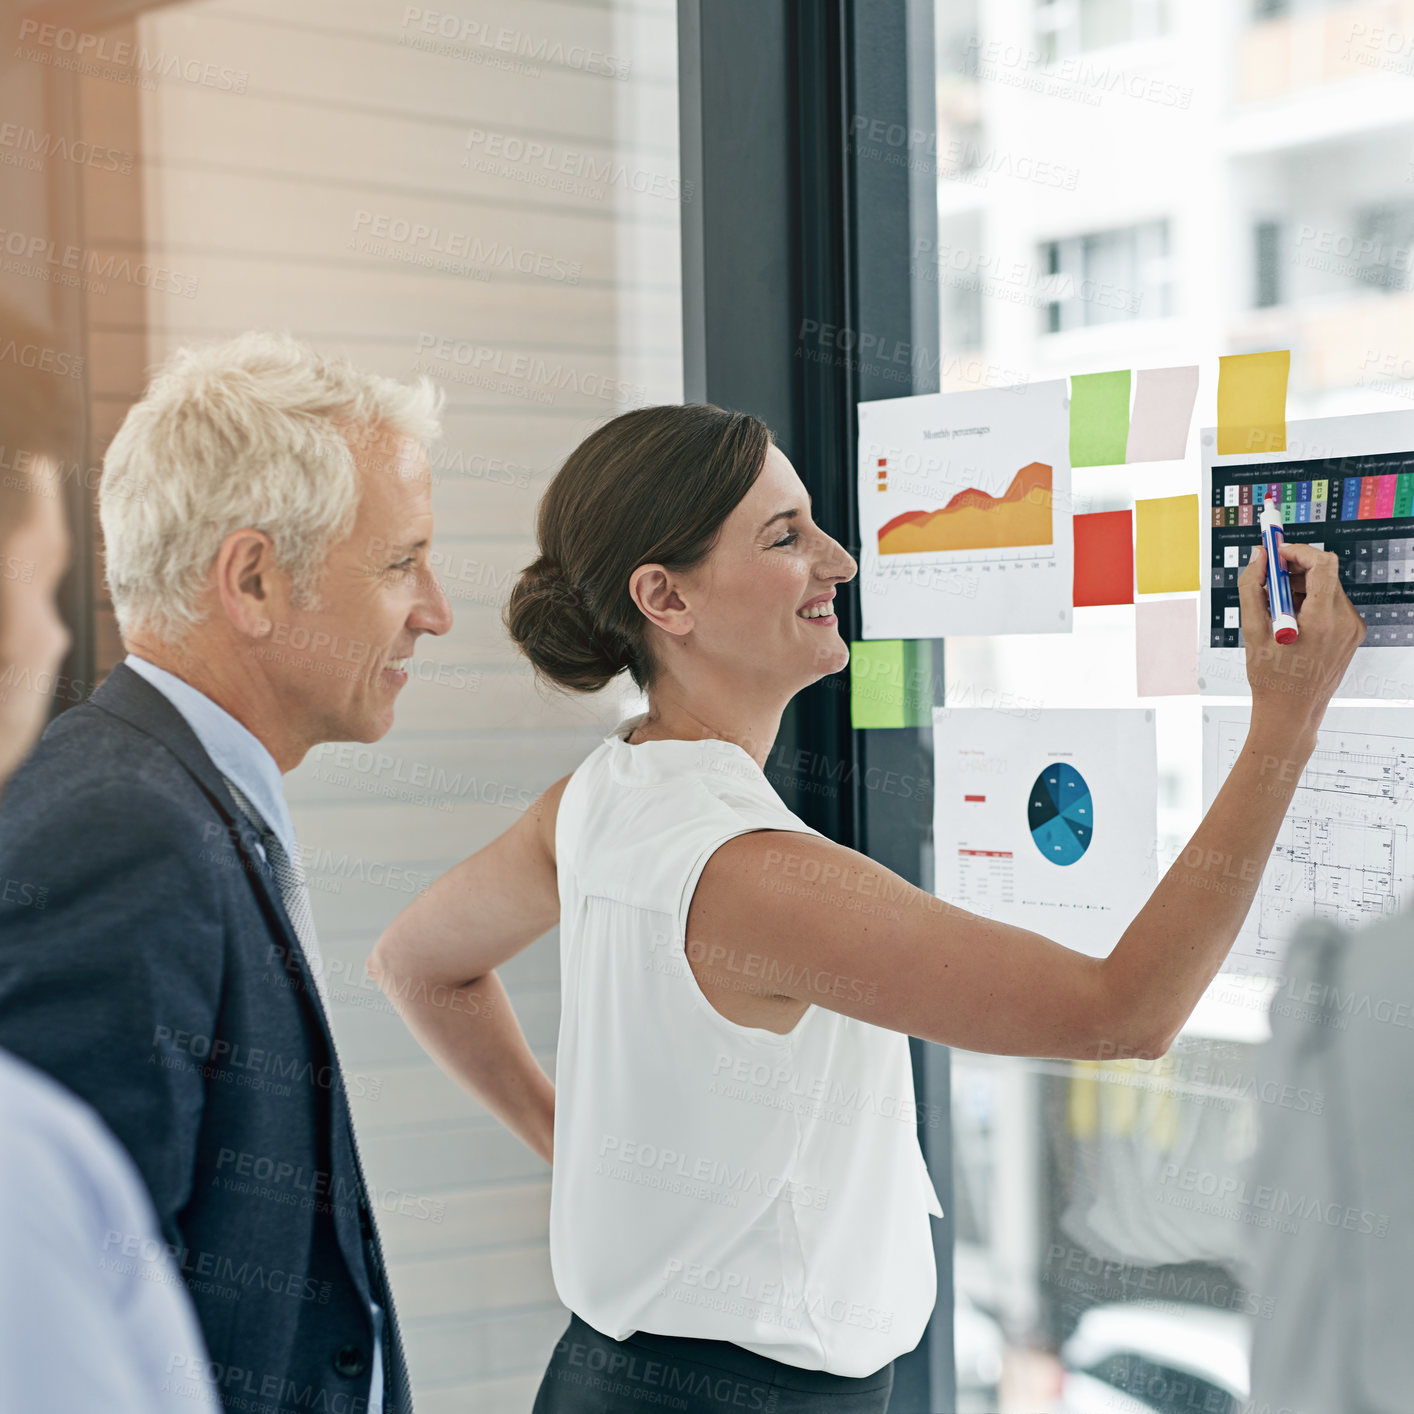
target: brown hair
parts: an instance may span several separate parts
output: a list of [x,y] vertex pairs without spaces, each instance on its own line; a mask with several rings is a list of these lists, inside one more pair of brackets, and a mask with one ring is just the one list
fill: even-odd
[[537,526],[539,557],[522,572],[509,597],[502,621],[540,676],[565,689],[587,693],[599,691],[626,667],[640,690],[648,693],[658,673],[646,636],[647,620],[628,592],[629,575],[641,564],[656,563],[677,574],[693,569],[708,556],[726,519],[757,480],[773,436],[757,417],[704,404],[650,406],[624,413],[591,433],[567,458],[540,502]]

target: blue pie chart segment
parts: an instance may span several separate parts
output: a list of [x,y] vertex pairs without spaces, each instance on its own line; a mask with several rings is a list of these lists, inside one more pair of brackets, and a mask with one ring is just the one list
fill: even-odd
[[1088,785],[1078,771],[1067,763],[1052,763],[1039,774],[1031,790],[1028,805],[1028,823],[1033,840],[1043,856],[1059,866],[1071,865],[1083,857],[1093,836],[1093,804]]

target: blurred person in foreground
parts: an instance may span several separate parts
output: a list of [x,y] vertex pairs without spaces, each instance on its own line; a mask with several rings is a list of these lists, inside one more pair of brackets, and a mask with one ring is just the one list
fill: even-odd
[[109,586],[127,656],[88,699],[53,723],[0,802],[0,872],[45,881],[45,909],[0,908],[0,1041],[67,1084],[99,1110],[136,1160],[196,1306],[215,1382],[228,1409],[286,1405],[400,1414],[412,1408],[407,1369],[324,996],[323,970],[300,853],[280,780],[319,742],[377,740],[387,732],[419,636],[448,630],[451,611],[428,565],[433,527],[426,443],[438,434],[439,394],[427,380],[409,387],[325,357],[286,335],[254,334],[172,354],[124,420],[106,453],[100,499]]
[[[218,1408],[214,1390],[200,1369],[205,1350],[188,1294],[160,1233],[148,1194],[128,1154],[90,1106],[41,1071],[0,1048],[0,1400],[0,1410],[61,1410],[76,1414],[201,1414]],[[42,365],[51,340],[44,331],[0,307],[0,717],[0,790],[37,737],[50,702],[49,691],[70,639],[56,609],[55,590],[69,557],[59,463],[69,420],[77,415],[72,387]],[[0,900],[41,913],[46,901],[43,880],[0,875]],[[196,1365],[199,1373],[174,1388],[166,1373],[174,1363]]]
[[[1323,919],[1308,920],[1293,936],[1268,1013],[1272,1037],[1255,1054],[1257,1093],[1274,1101],[1258,1107],[1257,1142],[1241,1197],[1260,1221],[1248,1225],[1246,1286],[1274,1298],[1272,1319],[1253,1322],[1251,1407],[1351,1414],[1404,1414],[1414,1406],[1414,1351],[1405,1293],[1414,1267],[1414,1187],[1410,1174],[1414,1148],[1414,915],[1407,909],[1351,932]],[[1321,1096],[1319,1108],[1298,1109],[1283,1098],[1303,1093]]]

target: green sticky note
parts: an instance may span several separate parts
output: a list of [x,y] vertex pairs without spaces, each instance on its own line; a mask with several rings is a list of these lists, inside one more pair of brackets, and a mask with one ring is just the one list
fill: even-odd
[[1070,400],[1070,461],[1072,467],[1125,464],[1128,439],[1131,374],[1129,370],[1072,376]]
[[910,640],[869,640],[850,642],[851,725],[856,729],[891,727],[926,726],[931,724],[932,688],[928,666],[931,662],[930,645]]

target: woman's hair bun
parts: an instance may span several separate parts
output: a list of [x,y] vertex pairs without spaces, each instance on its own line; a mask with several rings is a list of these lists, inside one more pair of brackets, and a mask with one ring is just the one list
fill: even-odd
[[597,692],[633,662],[630,648],[614,634],[602,631],[584,594],[572,583],[562,564],[553,556],[542,554],[523,571],[509,598],[505,618],[507,630],[541,674],[564,687],[583,692]]
[[524,571],[524,575],[531,576],[546,585],[567,583],[567,576],[561,563],[552,556],[542,554]]
[[504,625],[541,677],[572,691],[596,693],[627,668],[641,692],[650,692],[658,670],[645,616],[629,592],[630,577],[641,564],[660,564],[670,573],[687,573],[702,563],[713,549],[724,522],[757,480],[771,441],[769,429],[754,417],[703,403],[637,408],[612,419],[588,435],[567,458],[542,498],[537,515],[537,557],[520,573],[503,614]]

